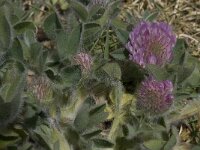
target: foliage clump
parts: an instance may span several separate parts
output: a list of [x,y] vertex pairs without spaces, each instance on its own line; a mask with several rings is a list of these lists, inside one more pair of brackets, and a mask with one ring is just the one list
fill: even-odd
[[[160,150],[176,149],[180,147],[189,147],[195,149],[199,149],[199,134],[191,120],[195,123],[199,121],[198,115],[199,111],[200,65],[199,61],[190,55],[187,50],[188,46],[183,39],[176,38],[169,24],[155,21],[156,17],[144,17],[137,23],[133,21],[134,16],[128,16],[129,21],[123,21],[119,16],[122,4],[121,0],[97,1],[69,0],[63,1],[54,0],[38,1],[4,0],[0,4],[0,79],[0,149],[33,150],[100,150],[104,149],[123,150],[137,149]],[[181,140],[180,133],[184,125],[193,129],[192,140],[189,144]],[[129,59],[129,52],[134,59]]]

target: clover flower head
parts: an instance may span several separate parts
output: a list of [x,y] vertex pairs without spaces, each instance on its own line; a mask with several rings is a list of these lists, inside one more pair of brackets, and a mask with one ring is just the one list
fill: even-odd
[[171,27],[167,24],[163,22],[152,22],[142,21],[135,27],[129,35],[129,40],[126,46],[130,54],[129,59],[143,67],[144,69],[147,64],[155,64],[161,66],[171,61],[173,56],[173,52],[172,52],[176,42],[176,37],[172,31]]
[[138,109],[153,115],[163,113],[169,109],[173,102],[174,97],[172,93],[173,89],[173,85],[171,81],[170,80],[160,81],[155,80],[153,77],[148,77],[142,82],[139,88],[136,93],[137,97],[136,105]]
[[89,72],[91,70],[92,62],[92,58],[89,54],[82,52],[79,53],[74,56],[75,63],[78,65],[80,65],[82,71],[85,72]]
[[53,92],[53,91],[50,80],[45,76],[43,75],[39,76],[34,73],[35,72],[29,71],[28,70],[27,83],[27,88],[28,92],[30,92],[36,99],[37,100],[40,102],[45,102],[51,100]]

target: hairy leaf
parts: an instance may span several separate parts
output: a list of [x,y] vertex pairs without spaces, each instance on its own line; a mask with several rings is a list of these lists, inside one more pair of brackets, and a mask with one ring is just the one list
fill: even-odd
[[80,3],[76,1],[71,1],[70,4],[71,6],[75,11],[78,15],[82,21],[86,21],[88,17],[88,12],[84,5],[83,5]]
[[94,143],[96,147],[101,148],[112,148],[114,144],[107,140],[98,138],[96,138],[92,140]]
[[0,48],[6,49],[10,47],[12,42],[13,35],[11,26],[9,21],[4,11],[3,12],[3,8],[0,12],[0,36],[1,34],[0,39]]
[[33,22],[27,21],[22,22],[18,23],[15,25],[14,26],[15,31],[19,34],[23,33],[28,30],[35,30],[35,26],[34,26]]
[[111,78],[118,79],[120,80],[121,78],[121,71],[120,66],[116,63],[109,63],[105,65],[104,64],[103,69]]

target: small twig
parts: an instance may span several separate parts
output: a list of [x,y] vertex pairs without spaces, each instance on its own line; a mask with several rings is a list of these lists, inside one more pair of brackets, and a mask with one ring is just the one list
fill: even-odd
[[[99,37],[95,42],[90,50],[90,52],[92,52],[99,41],[100,39]],[[102,30],[101,35],[100,33],[100,38],[102,36],[105,30],[106,29]]]
[[[179,3],[179,0],[177,0],[173,13],[174,14],[178,13],[177,12]],[[170,20],[169,24],[172,24],[173,20],[174,22],[175,16],[176,15],[173,15],[172,19]]]
[[191,39],[196,42],[198,43],[199,42],[200,42],[200,41],[199,41],[196,39],[189,35],[185,34],[179,34],[179,37],[185,37]]

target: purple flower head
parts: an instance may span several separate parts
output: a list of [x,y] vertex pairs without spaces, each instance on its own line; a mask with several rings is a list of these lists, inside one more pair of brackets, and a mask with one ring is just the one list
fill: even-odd
[[142,67],[145,68],[146,64],[155,64],[161,66],[168,62],[172,61],[172,50],[176,42],[176,37],[173,33],[171,27],[167,24],[163,22],[149,22],[143,21],[137,25],[129,35],[129,40],[126,46],[130,54],[129,56],[130,58],[129,59],[138,64]]
[[174,98],[172,93],[173,89],[173,85],[171,81],[167,80],[163,81],[157,81],[152,77],[148,77],[147,79],[142,82],[139,88],[136,93],[137,97],[137,99],[136,103],[137,109],[139,109],[154,115],[158,113],[162,113],[168,110],[171,105],[172,105],[173,101]]
[[89,72],[91,69],[92,62],[92,58],[89,54],[82,52],[79,53],[74,56],[74,61],[75,59],[76,64],[81,66],[81,70],[84,72]]

